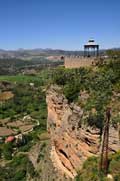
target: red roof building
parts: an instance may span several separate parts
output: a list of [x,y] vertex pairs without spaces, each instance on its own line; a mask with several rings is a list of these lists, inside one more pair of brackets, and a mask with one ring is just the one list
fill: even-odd
[[15,138],[14,136],[10,136],[6,138],[5,143],[12,142],[16,139]]

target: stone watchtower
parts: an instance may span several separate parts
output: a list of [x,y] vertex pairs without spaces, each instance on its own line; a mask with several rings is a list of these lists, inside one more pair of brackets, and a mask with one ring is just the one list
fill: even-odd
[[98,57],[99,55],[99,45],[95,43],[95,40],[94,39],[90,39],[87,44],[84,45],[84,57],[93,57],[91,56]]
[[95,43],[96,42],[92,39],[90,39],[87,44],[84,45],[84,56],[76,56],[74,55],[70,56],[66,56],[64,60],[64,64],[65,68],[75,68],[86,67],[94,65],[96,60],[97,60],[97,58],[99,55],[99,45]]

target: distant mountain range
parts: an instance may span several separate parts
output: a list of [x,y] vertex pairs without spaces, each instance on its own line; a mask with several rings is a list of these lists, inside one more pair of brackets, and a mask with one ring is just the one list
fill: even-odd
[[29,59],[34,58],[38,58],[44,56],[44,57],[53,56],[68,55],[83,55],[83,51],[71,51],[59,50],[47,49],[43,49],[39,48],[41,49],[26,49],[10,50],[2,50],[1,48],[0,53],[0,58],[17,58],[24,59],[28,58]]
[[[62,56],[69,55],[75,55],[82,56],[84,52],[80,50],[81,51],[70,51],[55,49],[49,49],[51,48],[44,49],[40,48],[34,49],[21,49],[23,48],[16,50],[6,50],[0,49],[0,59],[9,58],[7,59],[12,58],[26,59],[30,59],[42,57],[45,56],[43,57],[54,56],[59,56],[64,55]],[[106,50],[100,50],[100,53],[103,53],[101,54],[105,53]],[[120,48],[112,48],[115,49],[120,49]]]

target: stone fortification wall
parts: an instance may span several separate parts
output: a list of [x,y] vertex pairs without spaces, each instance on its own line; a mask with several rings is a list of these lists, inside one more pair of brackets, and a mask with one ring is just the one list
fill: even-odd
[[95,61],[95,58],[93,57],[88,58],[86,57],[71,56],[69,57],[65,57],[64,64],[65,68],[74,68],[85,67],[93,65]]

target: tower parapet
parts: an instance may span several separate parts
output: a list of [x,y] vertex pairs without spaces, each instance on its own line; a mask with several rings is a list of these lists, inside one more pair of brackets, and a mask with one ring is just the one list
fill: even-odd
[[79,56],[67,56],[66,58],[65,56],[64,63],[65,68],[73,68],[88,67],[94,65],[94,63],[96,59],[95,57],[89,57],[91,58]]

